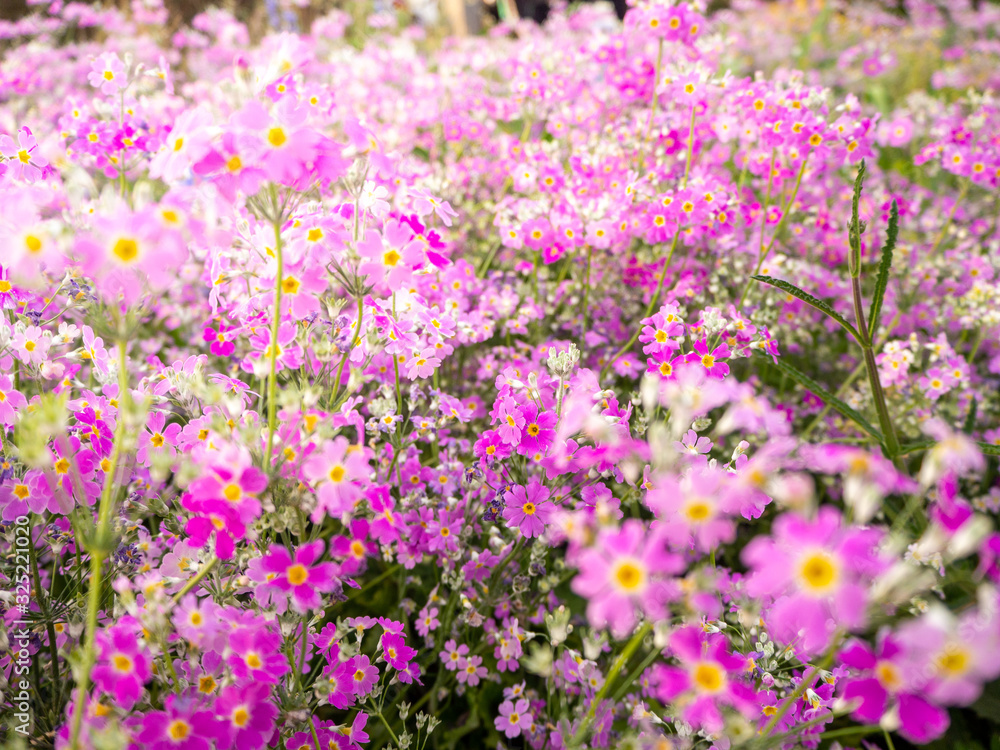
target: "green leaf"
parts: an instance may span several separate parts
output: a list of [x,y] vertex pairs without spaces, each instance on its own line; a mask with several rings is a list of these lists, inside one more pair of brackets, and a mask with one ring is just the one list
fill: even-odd
[[858,173],[854,185],[852,200],[852,209],[851,220],[848,228],[850,251],[848,258],[851,278],[857,278],[860,273],[860,256],[861,236],[865,230],[865,224],[860,221],[860,201],[866,169],[866,162],[862,159],[860,163]]
[[837,322],[860,343],[861,339],[858,332],[853,325],[837,312],[827,303],[813,296],[801,289],[786,281],[762,275],[755,275],[751,277],[757,281],[773,286],[805,302]]
[[1000,445],[981,441],[977,441],[976,444],[984,455],[1000,456]]
[[883,440],[882,434],[858,412],[811,378],[787,362],[783,358],[779,358],[776,363],[777,368],[808,390],[820,398],[843,416],[853,421],[863,430],[873,437],[881,444]]
[[894,251],[898,236],[898,205],[894,199],[891,205],[886,240],[882,250],[874,294],[870,311],[869,326],[869,338],[874,340],[878,326],[886,290],[889,280]]
[[974,396],[963,426],[963,431],[967,433],[972,433],[974,429],[976,421],[978,406],[978,402]]
[[935,440],[929,439],[903,444],[900,449],[900,455],[904,455],[927,450],[937,444]]

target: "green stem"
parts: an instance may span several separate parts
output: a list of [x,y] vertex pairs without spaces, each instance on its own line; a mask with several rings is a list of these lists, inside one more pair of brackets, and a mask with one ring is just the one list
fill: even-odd
[[281,316],[281,308],[283,277],[283,251],[281,237],[281,216],[276,216],[273,221],[275,240],[275,251],[277,266],[274,301],[274,307],[271,332],[268,384],[268,429],[264,468],[269,474],[272,466],[273,441],[277,418],[277,378],[276,369],[279,346],[278,341]]
[[691,164],[693,159],[693,138],[695,122],[695,106],[692,104],[690,116],[689,131],[687,153],[684,176],[681,184],[682,190],[686,188],[690,171]]
[[167,608],[167,612],[171,611],[181,600],[184,596],[196,587],[214,567],[219,562],[218,558],[213,555],[200,569],[197,573],[188,580],[182,588],[171,600]]
[[613,680],[622,670],[639,646],[644,638],[652,629],[652,624],[647,622],[642,625],[632,637],[612,666],[607,675],[605,682],[593,700],[590,708],[570,742],[570,747],[579,747],[595,717],[597,708],[607,695]]
[[[339,392],[343,371],[350,353],[360,340],[361,334],[361,326],[363,314],[363,296],[358,296],[358,316],[356,324],[356,332],[352,342],[342,357],[337,370],[335,378],[333,394],[331,398],[331,409],[336,403],[337,396]],[[396,365],[396,371],[398,376],[398,365]]]
[[103,563],[110,552],[110,537],[111,511],[114,483],[120,457],[122,444],[125,438],[125,413],[129,396],[127,382],[126,355],[127,343],[123,340],[118,341],[119,358],[119,406],[110,466],[106,474],[98,511],[98,521],[93,538],[87,541],[88,551],[91,556],[91,564],[86,623],[86,639],[82,654],[80,671],[81,677],[78,687],[71,732],[70,750],[77,750],[81,747],[79,739],[85,705],[90,685],[90,673],[95,661],[95,648],[98,614],[102,584]]
[[861,292],[860,277],[855,275],[852,279],[852,298],[857,322],[860,327],[859,332],[867,372],[873,399],[888,454],[893,460],[898,456],[900,447],[896,433],[886,405],[885,395],[881,384],[874,352],[865,319],[863,303]]
[[786,698],[781,706],[770,720],[760,732],[761,736],[765,738],[770,734],[784,716],[801,696],[809,689],[818,676],[820,671],[829,667],[840,643],[841,637],[839,631],[833,639],[819,666],[813,669],[808,678],[804,675],[794,692]]

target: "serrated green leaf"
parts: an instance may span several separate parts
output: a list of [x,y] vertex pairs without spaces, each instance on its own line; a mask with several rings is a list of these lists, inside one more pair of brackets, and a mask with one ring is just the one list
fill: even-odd
[[1000,456],[1000,445],[981,441],[977,441],[976,444],[984,455]]
[[776,363],[777,368],[824,401],[832,408],[845,417],[853,421],[863,430],[873,437],[881,444],[883,440],[882,434],[858,412],[811,378],[787,362],[783,358],[779,358]]
[[870,311],[869,326],[869,338],[874,340],[878,326],[886,290],[889,280],[894,251],[898,236],[898,205],[894,199],[891,205],[886,240],[882,250],[874,294]]
[[753,279],[780,289],[815,308],[837,322],[860,343],[861,339],[858,332],[854,326],[836,311],[827,303],[786,281],[762,275],[754,275]]

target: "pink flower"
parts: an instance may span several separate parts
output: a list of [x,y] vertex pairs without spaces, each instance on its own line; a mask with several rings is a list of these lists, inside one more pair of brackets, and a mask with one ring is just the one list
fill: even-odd
[[326,441],[320,450],[312,454],[303,467],[303,474],[309,481],[315,484],[319,502],[312,515],[312,521],[317,522],[322,520],[327,514],[337,516],[352,510],[362,494],[362,489],[354,480],[366,479],[369,469],[368,464],[361,449],[348,443],[347,439],[339,435],[334,440]]
[[270,699],[270,688],[267,684],[253,683],[243,686],[229,686],[223,689],[214,706],[215,715],[224,733],[223,737],[217,739],[217,750],[226,750],[265,747],[274,730],[278,709]]
[[127,616],[106,631],[97,631],[98,661],[91,674],[96,687],[115,696],[116,703],[126,710],[130,710],[139,698],[144,684],[151,676],[149,661],[145,649],[140,647],[136,633],[142,628],[134,618]]
[[9,427],[15,425],[18,410],[26,408],[27,403],[25,397],[18,391],[13,389],[13,383],[10,377],[0,373],[0,423]]
[[626,636],[634,626],[639,616],[645,615],[651,618],[663,618],[666,613],[666,605],[676,594],[670,580],[671,576],[683,570],[683,562],[680,557],[665,550],[661,538],[656,534],[649,534],[641,521],[629,519],[618,529],[602,528],[595,545],[582,551],[576,560],[571,560],[580,571],[570,584],[573,591],[587,599],[587,617],[594,628],[610,627],[615,636]]
[[438,653],[447,671],[456,671],[464,658],[469,652],[469,647],[465,644],[458,645],[454,639],[450,639],[444,645],[444,650]]
[[209,750],[212,746],[212,739],[221,735],[221,729],[210,711],[191,711],[194,705],[170,693],[165,704],[166,711],[152,711],[142,716],[141,728],[136,735],[137,740],[145,747],[151,750]]
[[839,510],[823,505],[812,522],[794,513],[785,513],[774,521],[771,537],[756,537],[744,548],[742,558],[750,570],[745,589],[749,596],[760,599],[766,597],[773,602],[765,608],[764,618],[776,640],[794,646],[797,653],[805,656],[814,655],[825,647],[837,626],[853,630],[865,625],[869,583],[889,566],[877,549],[882,537],[881,531],[873,528],[842,527]]
[[645,502],[656,515],[658,526],[667,540],[678,550],[695,549],[705,554],[717,548],[720,544],[731,542],[735,538],[736,528],[733,518],[740,510],[734,494],[729,488],[731,481],[724,472],[712,469],[706,464],[678,478],[672,475],[660,475],[653,480],[654,489],[647,491]]
[[723,379],[729,372],[729,366],[722,361],[731,354],[727,344],[721,344],[709,352],[707,342],[704,338],[694,343],[694,351],[686,356],[685,361],[691,363],[697,363],[704,367],[707,374],[712,378]]
[[900,720],[899,733],[912,742],[923,744],[937,738],[947,729],[949,722],[948,712],[924,699],[920,671],[913,669],[915,657],[925,659],[931,655],[922,648],[912,654],[907,654],[895,636],[883,629],[878,636],[877,652],[860,640],[851,640],[840,654],[840,661],[855,672],[853,676],[838,683],[841,697],[848,701],[861,701],[852,713],[852,717],[863,723],[878,723],[889,710],[895,708]]
[[262,568],[265,572],[274,575],[270,583],[285,592],[290,592],[293,605],[301,612],[319,608],[322,604],[321,593],[329,592],[340,588],[336,565],[332,562],[316,563],[317,559],[323,554],[324,540],[317,540],[296,549],[294,559],[284,546],[272,546],[268,554],[264,556]]
[[732,707],[748,716],[757,708],[755,694],[752,688],[740,681],[745,672],[746,658],[730,652],[726,638],[720,634],[707,634],[698,626],[687,626],[676,630],[670,637],[670,649],[680,662],[679,666],[657,665],[654,676],[655,694],[658,700],[678,706],[678,715],[694,727],[714,734],[723,728],[724,722],[720,707]]
[[435,197],[425,190],[418,188],[414,188],[409,192],[414,198],[414,210],[420,217],[424,216],[433,211],[441,220],[445,225],[450,227],[452,223],[451,219],[457,217],[457,213],[453,209],[447,201],[443,201]]
[[515,703],[510,700],[505,700],[499,707],[499,715],[494,720],[496,729],[503,732],[509,738],[514,738],[520,736],[522,732],[530,729],[532,724],[532,716],[528,713],[530,704],[527,700],[522,698]]
[[235,629],[230,636],[228,644],[230,651],[227,662],[238,684],[242,685],[255,682],[277,685],[281,677],[289,671],[287,659],[281,651],[282,637],[262,621],[256,620]]
[[537,478],[532,478],[528,486],[515,485],[505,494],[504,499],[506,505],[503,515],[507,522],[507,528],[517,528],[524,537],[532,538],[542,534],[546,524],[551,520],[555,507],[548,501],[550,493]]
[[430,377],[441,363],[441,360],[435,356],[437,352],[432,346],[415,351],[407,362],[407,375],[410,379],[425,378]]
[[14,143],[13,139],[7,135],[0,136],[0,151],[7,160],[7,171],[14,179],[23,180],[29,183],[33,183],[42,177],[42,169],[48,166],[48,162],[37,151],[38,144],[31,131],[26,127],[22,127],[18,132],[18,144]]
[[106,95],[113,95],[127,87],[128,83],[124,65],[114,52],[105,52],[94,60],[88,78],[89,83]]
[[409,663],[417,654],[416,650],[405,645],[404,636],[389,632],[385,632],[381,639],[381,644],[383,652],[383,656],[388,664],[398,671],[402,671],[406,669]]
[[473,687],[479,684],[481,680],[488,675],[488,671],[486,667],[481,666],[483,660],[481,656],[475,655],[467,658],[462,657],[457,667],[458,672],[457,679],[460,684],[466,684]]
[[377,666],[372,665],[368,656],[362,654],[354,658],[354,670],[352,677],[355,694],[359,697],[363,697],[370,693],[379,679],[379,671]]

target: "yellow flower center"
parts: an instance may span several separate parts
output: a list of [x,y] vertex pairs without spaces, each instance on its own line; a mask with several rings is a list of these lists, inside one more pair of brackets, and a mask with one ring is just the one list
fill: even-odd
[[226,163],[226,167],[228,171],[232,172],[236,172],[242,169],[242,161],[238,155],[232,155]]
[[401,255],[395,250],[390,250],[383,254],[383,264],[388,267],[395,267],[401,259]]
[[287,573],[287,578],[292,585],[297,586],[304,584],[307,580],[309,575],[308,569],[304,566],[300,564],[296,564],[288,568]]
[[275,148],[282,146],[287,141],[287,137],[282,128],[278,127],[273,127],[269,129],[267,137],[268,142]]
[[721,690],[725,683],[725,676],[722,670],[716,665],[712,663],[702,662],[696,665],[692,673],[691,678],[698,690],[702,692],[715,693]]
[[30,493],[27,485],[23,484],[16,484],[14,490],[14,494],[20,499],[26,499]]
[[261,667],[262,663],[260,656],[253,652],[252,652],[245,657],[245,661],[246,665],[252,669],[257,669]]
[[235,502],[241,499],[243,493],[240,487],[236,484],[230,483],[224,488],[223,493],[226,500],[230,502]]
[[312,242],[316,242],[322,239],[324,235],[322,228],[313,228],[308,231],[307,237],[308,241]]
[[232,714],[232,723],[239,727],[243,727],[248,723],[250,716],[246,708],[241,706],[234,710]]
[[184,142],[184,137],[178,137],[175,141],[173,150],[176,152],[182,150]]
[[18,159],[23,163],[26,164],[30,162],[30,155],[26,149],[22,149],[17,152]]
[[42,242],[36,235],[27,235],[24,240],[25,246],[29,252],[36,253],[40,251],[42,247]]
[[120,654],[116,654],[112,659],[113,666],[118,671],[124,673],[130,672],[132,668],[132,660],[127,656]]
[[823,593],[834,587],[837,581],[839,572],[836,563],[828,553],[820,551],[809,555],[800,563],[799,576],[805,588],[814,593]]
[[536,511],[536,505],[530,501],[523,504],[522,508],[523,512],[527,515],[534,515]]
[[708,519],[712,516],[712,507],[706,500],[698,498],[688,502],[684,508],[684,515],[690,521],[696,523],[702,522]]
[[335,483],[340,483],[344,479],[346,471],[342,465],[337,464],[329,471],[328,475],[331,481]]
[[644,587],[646,576],[644,567],[638,561],[629,559],[619,560],[613,569],[612,579],[622,591],[630,593],[635,592]]
[[296,294],[302,284],[294,277],[290,276],[282,280],[282,291],[287,294]]
[[965,673],[969,666],[969,653],[964,649],[954,646],[950,646],[935,659],[935,663],[941,671],[952,677],[956,677]]
[[186,738],[190,734],[191,726],[183,720],[178,719],[170,723],[168,729],[168,733],[173,740],[181,740]]
[[69,460],[63,457],[56,462],[54,466],[56,472],[60,474],[66,474],[70,468],[70,464]]
[[114,73],[110,70],[106,70],[103,74],[104,79],[108,81],[112,81],[114,78]]
[[208,675],[209,676],[204,676],[199,679],[199,691],[206,694],[213,692],[216,686],[216,682],[212,676]]
[[164,440],[164,436],[160,433],[155,433],[150,440],[152,445],[157,448],[162,447]]
[[112,249],[113,253],[121,262],[128,263],[136,259],[139,253],[139,248],[136,240],[129,238],[121,238],[117,240]]

